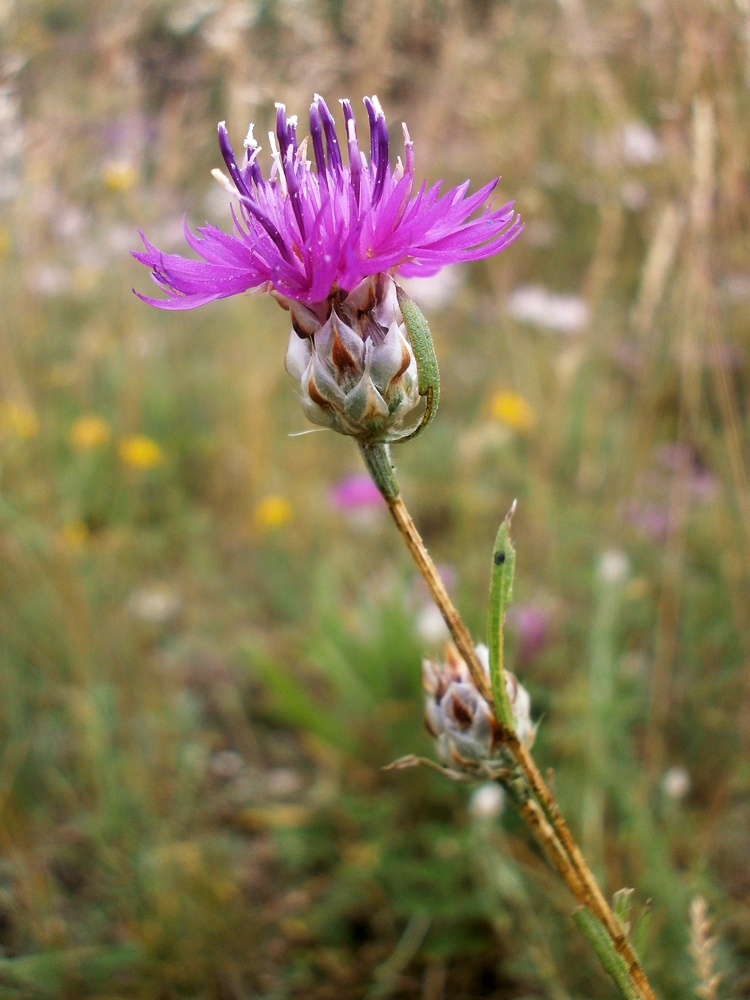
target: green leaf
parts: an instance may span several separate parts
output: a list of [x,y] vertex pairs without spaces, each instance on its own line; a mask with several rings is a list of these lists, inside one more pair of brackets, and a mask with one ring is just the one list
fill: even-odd
[[496,714],[498,719],[510,728],[514,729],[514,721],[505,686],[504,671],[504,623],[506,611],[511,600],[515,565],[515,552],[510,537],[510,524],[517,505],[515,501],[500,525],[493,550],[491,574],[488,629],[488,641],[491,679]]
[[425,408],[420,422],[416,429],[397,440],[401,442],[412,439],[422,432],[433,420],[438,408],[440,395],[440,382],[438,365],[428,324],[426,319],[419,308],[403,289],[397,283],[396,288],[398,301],[416,360],[418,376],[418,388],[420,396],[425,397]]
[[629,933],[629,928],[631,905],[631,900],[634,890],[631,888],[622,888],[614,893],[613,902],[613,907],[614,913],[622,926],[625,933]]
[[595,952],[603,969],[612,977],[620,995],[625,1000],[640,1000],[639,994],[630,979],[626,962],[617,952],[612,941],[603,926],[587,908],[582,907],[573,914],[573,918],[580,930]]

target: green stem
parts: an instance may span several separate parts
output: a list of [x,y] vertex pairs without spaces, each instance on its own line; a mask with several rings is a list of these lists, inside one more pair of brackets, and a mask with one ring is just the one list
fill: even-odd
[[360,449],[371,477],[386,501],[396,500],[399,496],[400,491],[394,472],[390,457],[390,450],[388,445],[380,443],[372,444],[365,444],[360,442]]
[[628,971],[627,964],[615,949],[607,932],[603,926],[586,907],[582,907],[573,913],[573,918],[582,934],[588,941],[595,952],[603,969],[611,976],[623,1000],[640,1000],[640,995],[634,986]]

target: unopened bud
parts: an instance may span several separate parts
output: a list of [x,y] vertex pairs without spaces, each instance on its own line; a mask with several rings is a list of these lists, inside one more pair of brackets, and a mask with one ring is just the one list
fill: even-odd
[[[448,643],[444,663],[428,659],[423,660],[423,684],[425,691],[425,725],[435,740],[438,758],[446,766],[479,776],[491,774],[509,763],[507,750],[492,708],[477,688],[466,664],[456,649]],[[518,738],[528,749],[533,745],[536,729],[530,718],[531,703],[528,693],[512,673],[505,671],[506,688]],[[489,676],[489,658],[487,648],[480,644],[475,651]]]
[[303,410],[311,422],[357,438],[366,443],[389,442],[409,431],[409,417],[419,402],[417,366],[398,304],[393,280],[388,274],[378,274],[366,279],[350,293],[332,297],[330,316],[321,324],[312,313],[297,303],[289,303],[293,326],[286,357],[286,369],[300,384]]

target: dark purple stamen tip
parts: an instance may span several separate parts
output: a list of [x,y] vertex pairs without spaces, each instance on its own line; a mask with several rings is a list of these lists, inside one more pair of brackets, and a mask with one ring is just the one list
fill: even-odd
[[284,104],[276,104],[276,131],[279,145],[280,155],[283,163],[286,156],[286,150],[290,144],[290,140],[286,116],[286,110]]
[[322,179],[326,174],[325,158],[320,115],[316,101],[310,106],[310,131],[318,175]]
[[229,139],[225,124],[223,122],[218,125],[218,135],[220,150],[225,163],[232,179],[240,195],[250,198],[250,192],[239,168]]
[[345,122],[348,128],[349,121],[354,121],[354,115],[351,106],[351,102],[347,99],[341,99],[339,103],[341,104],[343,110]]
[[238,191],[241,202],[262,226],[287,261],[290,259],[288,250],[278,229],[267,215],[254,201],[236,161],[224,122],[220,123],[218,129],[220,149],[226,165]]
[[287,188],[293,211],[297,221],[302,241],[306,240],[306,230],[301,202],[299,182],[295,172],[294,155],[294,151],[293,147],[289,146],[286,154],[282,161],[284,173],[287,184]]
[[373,164],[376,162],[377,154],[376,123],[377,115],[373,102],[370,98],[366,97],[362,98],[367,110],[370,133],[370,159]]
[[389,165],[389,139],[387,125],[384,116],[381,111],[377,116],[375,124],[375,131],[377,142],[377,153],[376,174],[373,192],[373,206],[377,205],[382,197],[384,185]]
[[357,203],[359,204],[361,187],[361,163],[356,131],[356,123],[350,102],[345,99],[340,102],[343,108],[346,130],[351,181]]
[[285,159],[287,150],[290,146],[295,154],[297,150],[296,131],[296,126],[293,119],[287,119],[286,114],[286,107],[282,104],[277,104],[276,121],[276,129],[279,145],[280,153],[282,161]]
[[320,115],[325,133],[328,156],[328,169],[334,173],[340,174],[343,167],[343,162],[340,151],[335,128],[335,122],[325,102],[321,97],[317,97],[317,101]]
[[253,183],[257,188],[261,188],[265,183],[258,162],[258,147],[251,149],[247,149],[242,170],[242,174],[246,184]]

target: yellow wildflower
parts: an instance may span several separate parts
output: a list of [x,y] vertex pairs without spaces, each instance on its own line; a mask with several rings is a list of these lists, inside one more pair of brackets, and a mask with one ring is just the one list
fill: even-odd
[[23,440],[27,440],[36,436],[39,430],[39,424],[37,416],[30,408],[9,401],[0,404],[0,428]]
[[102,176],[105,187],[110,191],[115,192],[123,192],[128,190],[133,187],[137,180],[137,172],[135,168],[132,164],[125,161],[112,161],[105,165]]
[[108,442],[111,433],[109,424],[102,418],[92,414],[87,414],[76,419],[70,428],[70,440],[73,448],[79,451],[87,451],[98,447]]
[[490,401],[490,413],[494,418],[512,429],[521,433],[527,433],[532,430],[536,422],[536,415],[527,401],[517,393],[505,389],[494,394]]
[[291,519],[293,511],[290,503],[285,497],[278,495],[269,495],[259,500],[255,507],[254,518],[256,525],[260,528],[266,530],[281,527]]
[[160,464],[164,458],[164,454],[160,446],[154,440],[142,435],[133,435],[123,438],[120,442],[118,448],[119,455],[124,464],[139,469],[150,469]]
[[227,905],[236,901],[240,894],[239,888],[232,882],[226,879],[213,883],[212,888],[214,896],[219,903]]
[[62,526],[61,533],[63,539],[71,549],[78,550],[82,549],[88,540],[89,536],[89,531],[85,523],[81,521],[74,521],[66,523]]

